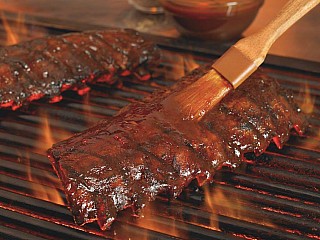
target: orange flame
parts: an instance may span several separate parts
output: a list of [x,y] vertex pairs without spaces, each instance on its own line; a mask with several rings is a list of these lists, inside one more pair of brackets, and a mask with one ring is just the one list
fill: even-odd
[[9,24],[9,23],[4,13],[2,11],[1,13],[1,18],[3,22],[3,25],[7,35],[6,45],[12,45],[17,44],[20,40],[20,34],[24,34],[28,31],[27,30],[24,23],[24,15],[20,13],[18,14],[17,19],[14,24],[14,26]]
[[[30,182],[33,193],[37,198],[44,200],[53,202],[59,204],[64,205],[64,201],[56,188],[61,184],[59,180],[47,171],[40,169],[32,168],[30,162],[31,160],[29,156],[25,156],[26,160],[27,170],[26,168],[27,177]],[[1,11],[1,17],[4,28],[6,32],[6,40],[5,45],[11,45],[16,44],[21,41],[27,40],[41,36],[43,36],[46,31],[38,29],[37,28],[37,32],[29,30],[25,24],[25,19],[23,14],[19,13],[14,21],[9,22],[5,14]],[[45,134],[44,139],[39,136],[38,145],[34,150],[35,152],[40,154],[45,155],[48,148],[52,145],[54,141],[52,137],[50,128],[49,123],[46,117],[43,117],[44,121],[41,128]]]
[[[309,84],[306,80],[304,86],[301,90],[299,94],[300,100],[300,110],[306,114],[312,114],[315,110],[315,103],[316,97],[312,96]],[[309,137],[305,138],[305,142],[303,143],[303,147],[307,149],[319,149],[320,145],[319,141],[320,137],[320,130],[314,127],[309,129],[311,137]]]
[[262,220],[257,216],[252,215],[244,206],[250,206],[250,203],[246,200],[241,198],[241,196],[234,192],[229,193],[225,191],[218,185],[213,188],[207,184],[203,186],[205,197],[205,204],[208,209],[212,212],[210,219],[211,228],[217,231],[221,231],[219,224],[219,216],[224,216],[254,223],[258,221],[263,221],[263,225],[272,227],[275,225],[267,219]]
[[[26,156],[27,160],[27,170],[26,168],[27,177],[30,182],[33,193],[37,198],[48,201],[63,205],[64,202],[56,187],[59,186],[60,183],[57,178],[52,175],[45,170],[32,168],[30,162],[31,161],[29,156]],[[25,19],[23,14],[19,13],[14,21],[9,23],[8,19],[2,11],[1,16],[3,25],[6,32],[6,40],[5,45],[11,45],[16,44],[21,41],[26,40],[44,35],[44,31],[39,31],[35,34],[29,32],[25,24]],[[36,147],[34,151],[40,154],[46,154],[46,150],[52,145],[53,141],[48,121],[45,116],[42,129],[44,130],[45,135],[44,139],[40,138],[39,137],[37,149]]]
[[[39,170],[38,174],[33,174],[29,166],[28,173],[28,178],[32,184],[33,190],[33,194],[40,199],[52,202],[58,204],[63,205],[65,204],[57,188],[61,184],[58,178],[54,175],[44,170]],[[37,147],[33,150],[40,154],[46,155],[46,151],[56,142],[52,134],[53,132],[50,126],[50,123],[46,114],[40,114],[42,120],[40,128],[39,128],[44,135],[39,137]],[[59,133],[59,141],[70,136],[70,133],[64,132]]]
[[309,129],[310,133],[309,132],[310,136],[312,133],[312,137],[305,138],[306,141],[303,143],[303,147],[306,149],[314,150],[315,149],[320,149],[320,128],[312,127],[314,128]]
[[28,40],[44,36],[47,32],[48,31],[43,28],[35,28],[31,31],[27,26],[25,22],[25,18],[24,14],[20,13],[18,13],[16,19],[14,19],[11,23],[11,19],[10,22],[4,13],[5,12],[1,12],[1,17],[2,23],[6,33],[6,40],[4,44],[7,45],[13,45],[19,43],[19,42]]
[[308,114],[310,114],[314,112],[315,101],[315,97],[311,95],[310,87],[308,83],[309,82],[305,82],[304,88],[300,93],[300,97],[303,99],[301,104],[300,105],[301,110],[305,113]]
[[220,192],[222,191],[217,191],[215,195],[213,197],[212,195],[208,186],[209,185],[205,185],[203,186],[205,197],[205,203],[206,205],[212,212],[210,219],[210,226],[213,230],[220,231],[218,218],[217,211],[216,200],[219,199],[223,200],[226,197]]
[[[55,186],[59,186],[60,182],[58,182],[58,179],[52,176],[47,172],[43,170],[41,170],[41,180],[39,176],[40,175],[37,175],[33,174],[29,164],[29,166],[27,169],[27,174],[29,182],[30,181],[32,189],[33,189],[33,195],[40,199],[47,201],[48,201],[61,205],[65,205],[63,198],[55,187]],[[47,184],[48,186],[43,185],[44,178]]]
[[45,153],[48,149],[52,147],[53,144],[57,142],[67,138],[71,136],[73,134],[72,133],[65,131],[61,131],[61,130],[58,132],[56,137],[53,136],[54,131],[51,129],[50,122],[48,117],[45,113],[41,113],[43,114],[40,114],[42,120],[40,128],[44,134],[39,140],[39,144],[38,147],[41,153]]
[[87,93],[83,95],[83,105],[82,103],[83,110],[86,114],[85,115],[85,119],[87,126],[88,127],[92,126],[90,124],[90,118],[89,120],[91,113],[92,115],[92,108],[90,104],[90,92],[87,92]]
[[184,76],[189,72],[193,70],[198,67],[199,67],[199,65],[194,59],[192,55],[188,54],[184,54],[184,55],[180,54],[176,54],[168,51],[163,50],[165,54],[162,55],[165,59],[165,61],[170,63],[167,70],[165,72],[165,78],[168,79],[175,80],[179,79]]
[[[149,205],[143,209],[139,218],[137,218],[137,225],[141,227],[142,228],[157,232],[164,232],[169,235],[172,236],[177,237],[181,237],[178,232],[176,228],[175,219],[171,219],[173,220],[171,222],[169,219],[170,223],[162,224],[156,221],[158,217],[153,213],[157,209],[155,209]],[[149,237],[147,233],[140,237],[141,240],[148,240],[150,236]]]

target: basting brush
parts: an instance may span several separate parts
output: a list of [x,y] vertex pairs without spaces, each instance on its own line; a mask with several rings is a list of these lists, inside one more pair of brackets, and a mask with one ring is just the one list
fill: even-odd
[[165,108],[167,107],[168,111],[173,111],[186,120],[194,120],[198,121],[224,97],[233,89],[235,89],[249,77],[263,62],[271,46],[286,30],[318,4],[320,0],[289,0],[284,6],[277,16],[265,27],[256,33],[240,40],[234,45],[213,64],[211,70],[198,80],[178,93],[172,95],[166,100],[168,104],[164,104]]

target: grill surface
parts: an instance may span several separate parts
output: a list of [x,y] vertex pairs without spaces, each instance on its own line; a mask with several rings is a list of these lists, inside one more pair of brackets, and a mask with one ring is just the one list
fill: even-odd
[[[185,72],[183,60],[192,57],[200,64],[212,61],[213,56],[166,48],[161,66],[156,69],[154,78],[148,82],[140,82],[135,79],[123,79],[124,88],[99,84],[91,85],[92,91],[83,97],[73,92],[65,92],[63,101],[55,104],[50,104],[43,100],[33,102],[28,108],[13,112],[0,109],[0,238],[5,239],[103,239],[107,238],[118,239],[320,239],[320,196],[319,192],[320,182],[320,111],[320,75],[299,70],[279,68],[275,66],[265,66],[265,72],[278,79],[283,86],[294,91],[302,103],[309,94],[315,105],[314,110],[310,117],[310,127],[304,136],[300,137],[293,133],[288,143],[280,151],[272,143],[266,153],[257,158],[250,154],[247,155],[248,160],[238,169],[232,172],[226,169],[219,172],[212,183],[200,188],[192,183],[177,200],[169,200],[164,196],[160,196],[144,212],[144,218],[132,217],[130,211],[121,212],[110,231],[102,232],[95,223],[81,227],[74,224],[71,214],[67,208],[62,188],[46,156],[46,151],[53,143],[64,139],[91,126],[102,119],[111,117],[121,108],[131,102],[141,99],[155,90],[175,83],[173,78]],[[61,32],[47,29],[48,34]]]

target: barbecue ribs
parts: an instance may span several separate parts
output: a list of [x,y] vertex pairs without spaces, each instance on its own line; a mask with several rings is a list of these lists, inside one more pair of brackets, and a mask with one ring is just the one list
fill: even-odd
[[38,39],[11,46],[0,48],[0,108],[6,108],[11,107],[13,110],[18,108],[22,105],[45,96],[49,97],[52,102],[57,101],[61,99],[60,93],[68,89],[78,90],[79,95],[89,89],[85,84],[86,82],[99,81],[111,83],[115,81],[113,76],[118,75],[126,75],[133,73],[139,78],[146,81],[150,75],[144,66],[152,64],[159,58],[159,52],[153,43],[144,39],[136,32],[132,30],[110,29],[102,31],[91,31],[79,33],[74,33]]
[[211,179],[217,170],[223,166],[235,167],[239,165],[247,152],[262,153],[273,139],[279,146],[288,139],[290,130],[294,127],[300,134],[305,126],[305,120],[293,101],[292,95],[281,89],[277,82],[259,71],[254,74],[241,86],[229,95],[209,112],[198,122],[181,119],[177,121],[177,117],[166,114],[163,105],[164,100],[171,94],[180,90],[202,76],[208,71],[209,67],[201,67],[182,79],[170,89],[157,92],[142,102],[129,105],[110,121],[104,121],[93,127],[62,142],[55,144],[49,151],[49,157],[64,186],[67,199],[76,222],[80,224],[97,221],[101,229],[107,229],[115,219],[118,211],[131,207],[134,211],[138,211],[159,194],[165,192],[175,197],[194,179],[198,179],[200,185]]

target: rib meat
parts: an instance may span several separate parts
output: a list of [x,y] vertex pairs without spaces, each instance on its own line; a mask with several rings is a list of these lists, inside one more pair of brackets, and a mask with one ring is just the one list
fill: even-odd
[[113,76],[118,75],[126,75],[133,73],[139,78],[146,81],[150,75],[144,66],[152,64],[159,58],[159,53],[154,44],[141,37],[137,32],[132,30],[109,29],[102,31],[91,31],[79,33],[73,33],[33,40],[16,45],[0,48],[0,108],[9,107],[15,109],[26,103],[44,96],[50,97],[52,102],[60,99],[60,93],[68,89],[78,90],[80,94],[88,90],[85,82],[99,81],[111,83],[115,81]]
[[194,71],[176,84],[171,89],[157,92],[142,102],[133,104],[124,109],[110,121],[104,121],[93,127],[62,142],[55,144],[49,151],[49,157],[64,186],[67,199],[76,222],[82,224],[97,220],[102,229],[107,229],[114,220],[118,211],[130,207],[137,212],[160,193],[165,192],[175,197],[194,179],[198,179],[199,185],[211,179],[216,171],[223,166],[235,167],[239,165],[247,152],[263,153],[273,138],[280,146],[288,139],[290,130],[295,127],[300,133],[305,128],[305,120],[293,101],[292,95],[281,89],[275,80],[258,71],[253,75],[241,86],[225,98],[198,122],[183,120],[166,114],[163,104],[169,95],[180,90],[202,76],[207,72],[208,67],[203,67]]

